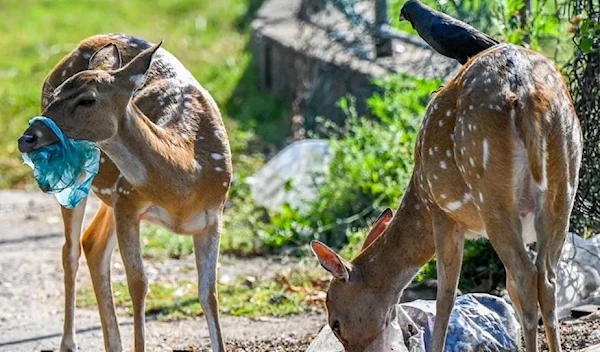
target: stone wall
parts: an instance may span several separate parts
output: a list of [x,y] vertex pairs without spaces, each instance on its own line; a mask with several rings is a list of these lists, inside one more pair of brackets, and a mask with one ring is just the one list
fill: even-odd
[[[339,123],[344,121],[346,114],[336,105],[342,97],[352,94],[356,99],[358,113],[366,113],[366,99],[373,94],[376,88],[371,82],[373,78],[380,78],[400,72],[422,77],[444,77],[452,73],[458,67],[455,63],[434,52],[418,38],[408,37],[398,33],[393,41],[394,57],[374,58],[374,44],[367,37],[356,33],[343,14],[330,6],[317,6],[314,14],[307,10],[303,0],[267,0],[262,6],[252,24],[253,30],[252,46],[260,77],[260,89],[275,94],[289,104],[293,115],[303,115],[306,126],[310,127],[315,116],[322,116]],[[362,4],[364,8],[369,8],[368,3]]]

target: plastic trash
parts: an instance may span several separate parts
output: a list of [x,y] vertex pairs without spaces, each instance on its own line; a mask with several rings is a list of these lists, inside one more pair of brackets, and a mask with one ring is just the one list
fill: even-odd
[[[456,298],[449,322],[445,348],[445,352],[493,351],[518,351],[521,329],[514,310],[510,304],[499,297],[485,294],[468,294]],[[423,330],[426,350],[430,351],[430,345],[435,319],[435,301],[428,301],[419,300],[401,304],[410,318]]]
[[93,180],[99,169],[100,149],[91,141],[68,139],[53,120],[43,116],[38,116],[29,121],[30,125],[37,121],[44,123],[54,132],[59,139],[58,143],[51,144],[22,155],[25,164],[31,167],[38,186],[43,192],[53,194],[61,205],[70,209],[74,208],[89,194]]
[[318,193],[317,187],[325,181],[332,155],[327,140],[309,139],[295,142],[285,148],[269,161],[255,174],[247,179],[253,198],[258,205],[274,210],[279,210],[283,204],[287,204],[296,209],[305,210],[309,202],[317,197]]

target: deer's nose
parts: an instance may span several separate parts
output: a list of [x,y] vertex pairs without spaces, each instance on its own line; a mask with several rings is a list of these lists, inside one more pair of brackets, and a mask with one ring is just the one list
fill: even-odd
[[24,134],[18,139],[18,143],[19,151],[23,153],[27,153],[33,151],[36,145],[37,145],[38,139],[36,135],[28,134]]

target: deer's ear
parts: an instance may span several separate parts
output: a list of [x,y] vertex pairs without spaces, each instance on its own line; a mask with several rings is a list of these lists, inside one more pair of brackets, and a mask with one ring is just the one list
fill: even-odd
[[88,67],[91,70],[119,70],[122,66],[122,60],[120,52],[116,45],[112,43],[110,43],[98,50],[90,57]]
[[349,276],[350,268],[341,257],[330,248],[321,242],[320,241],[312,240],[311,245],[312,249],[320,263],[324,268],[328,271],[337,279],[343,282],[347,282],[349,280]]
[[147,73],[151,65],[154,54],[159,49],[163,42],[161,42],[143,51],[135,57],[126,65],[122,68],[114,73],[118,85],[125,89],[133,91],[141,87],[145,84]]
[[367,247],[383,234],[383,233],[388,227],[393,217],[393,213],[390,208],[386,208],[379,217],[376,221],[373,227],[367,236],[363,245],[363,249]]

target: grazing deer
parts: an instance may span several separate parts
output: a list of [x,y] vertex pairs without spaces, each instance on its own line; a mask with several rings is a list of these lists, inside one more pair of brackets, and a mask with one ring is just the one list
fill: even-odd
[[[465,238],[488,238],[505,266],[507,275],[507,288],[521,321],[527,352],[537,351],[537,309],[539,303],[550,351],[561,351],[556,311],[556,268],[568,228],[570,215],[577,187],[582,148],[581,130],[571,99],[560,73],[551,61],[532,51],[512,45],[498,45],[472,58],[452,80],[435,95],[430,104],[416,146],[414,172],[395,216],[386,211],[366,238],[363,249],[351,262],[347,262],[322,243],[314,241],[312,247],[322,266],[334,275],[326,297],[330,327],[348,351],[363,351],[377,338],[395,316],[395,306],[402,291],[435,252],[437,258],[438,284],[435,327],[430,345],[432,351],[442,351],[460,272]],[[524,244],[537,241],[538,254],[534,264],[528,256]]]
[[[124,35],[99,35],[84,40],[51,71],[43,85],[42,114],[55,122],[68,137],[96,142],[102,152],[100,170],[93,183],[93,189],[102,202],[94,219],[83,235],[81,241],[89,266],[102,324],[106,351],[122,351],[122,345],[112,295],[110,276],[110,260],[117,241],[123,258],[134,315],[135,351],[145,351],[145,325],[144,312],[148,283],[143,266],[139,227],[141,219],[151,221],[178,233],[192,235],[198,274],[199,297],[208,325],[213,351],[225,351],[220,328],[216,284],[216,272],[223,208],[232,177],[231,156],[227,137],[218,107],[212,98],[174,56],[164,50],[141,39]],[[74,323],[75,281],[80,253],[80,237],[85,205],[85,200],[73,210],[62,208],[66,240],[63,250],[65,293],[65,316],[61,351],[76,351]],[[19,140],[19,151],[26,152],[57,142],[56,136],[42,123],[34,122]]]

